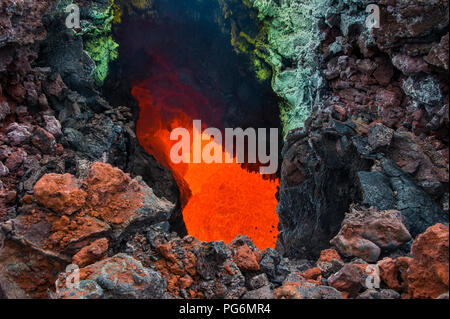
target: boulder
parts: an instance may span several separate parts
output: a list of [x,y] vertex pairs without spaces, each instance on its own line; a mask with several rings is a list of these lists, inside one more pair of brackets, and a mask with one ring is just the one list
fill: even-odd
[[343,293],[344,297],[355,298],[364,287],[364,273],[362,269],[356,265],[352,264],[346,264],[340,271],[328,278],[328,285],[334,288]]
[[[100,163],[94,163],[90,167],[85,178],[80,180],[69,174],[46,174],[37,182],[34,188],[34,203],[31,197],[20,209],[18,216],[0,225],[0,229],[7,235],[9,241],[22,245],[27,249],[31,249],[41,258],[50,264],[55,259],[62,265],[73,263],[85,266],[104,258],[108,247],[117,245],[123,237],[127,236],[131,233],[142,231],[147,227],[160,222],[168,221],[174,208],[173,204],[163,199],[157,198],[145,184],[132,179],[126,174],[108,164]],[[18,284],[19,277],[2,277],[2,285],[13,286]],[[8,260],[0,261],[0,267],[5,267]],[[45,281],[46,286],[50,287],[50,281]]]
[[56,282],[57,289],[55,298],[60,299],[85,299],[89,298],[124,299],[160,299],[164,296],[165,282],[159,273],[147,268],[143,267],[141,263],[133,258],[125,254],[118,254],[114,256],[90,265],[79,270],[80,280],[79,288],[66,285],[66,279],[70,279],[69,277],[71,273],[61,273]]
[[364,210],[356,210],[354,207],[352,212],[347,214],[342,224],[342,228],[336,237],[329,242],[343,255],[347,257],[359,257],[369,262],[376,262],[382,250],[387,251],[393,251],[411,240],[411,236],[403,223],[401,212],[393,210],[383,211],[378,211],[374,209]]
[[448,292],[449,288],[449,225],[437,224],[427,229],[425,233],[418,236],[412,246],[411,251],[412,259],[407,274],[408,287],[407,298],[437,298],[442,294]]

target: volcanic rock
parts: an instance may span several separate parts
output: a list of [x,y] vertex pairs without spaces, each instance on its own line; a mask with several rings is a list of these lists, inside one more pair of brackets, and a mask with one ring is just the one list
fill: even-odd
[[55,137],[50,133],[43,129],[44,128],[37,127],[34,132],[31,139],[32,143],[45,154],[50,154],[54,152],[55,150],[56,144]]
[[317,286],[313,284],[304,282],[287,282],[280,287],[274,290],[274,295],[276,299],[343,299],[342,294],[337,290],[331,287],[327,286]]
[[4,177],[8,175],[9,174],[9,170],[1,161],[0,164],[0,177]]
[[332,274],[337,273],[344,266],[344,262],[340,260],[336,259],[332,259],[330,262],[318,261],[316,265],[320,268],[322,276],[325,278],[329,278]]
[[407,298],[436,298],[449,290],[449,230],[448,225],[437,224],[427,229],[424,234],[419,235],[413,243],[411,251],[412,259],[407,273],[408,289]]
[[240,298],[245,292],[245,280],[239,269],[233,261],[232,253],[223,242],[201,243],[189,235],[183,239],[177,238],[156,248],[163,257],[155,262],[157,268],[168,281],[168,292],[173,295],[188,298]]
[[289,273],[289,270],[287,264],[277,251],[270,248],[264,251],[261,259],[260,264],[261,271],[265,273],[268,277],[270,281],[281,284]]
[[72,257],[72,264],[78,265],[80,267],[84,267],[90,264],[92,264],[104,258],[108,249],[108,242],[106,238],[102,238],[93,242],[89,245],[84,247],[77,253]]
[[394,290],[390,289],[382,289],[378,291],[378,290],[373,289],[369,289],[357,296],[357,299],[400,299],[400,294]]
[[255,290],[265,286],[269,285],[269,281],[266,274],[259,274],[261,275],[254,276],[254,277],[250,279],[249,285],[252,290]]
[[80,189],[81,183],[73,176],[69,174],[60,175],[56,174],[47,174],[40,179],[34,186],[34,194],[37,202],[43,206],[61,214],[70,215],[81,209],[85,205],[87,193]]
[[160,274],[150,269],[144,268],[140,262],[125,254],[117,254],[117,255],[80,269],[80,284],[79,288],[67,288],[66,280],[69,279],[70,273],[61,273],[56,283],[57,290],[55,298],[60,299],[87,299],[91,298],[138,299],[158,299],[164,296],[165,283]]
[[377,265],[379,268],[380,276],[381,280],[385,283],[387,287],[397,291],[401,291],[405,289],[407,285],[407,272],[411,259],[408,257],[400,257],[395,260],[391,258],[387,257],[382,260],[378,261]]
[[45,126],[46,131],[56,137],[61,136],[62,132],[61,130],[61,126],[60,122],[53,116],[45,115],[43,117],[46,124],[46,128]]
[[[34,189],[36,203],[41,206],[29,204],[22,207],[17,217],[2,224],[1,229],[8,237],[11,243],[19,243],[27,248],[32,249],[45,260],[57,260],[62,264],[73,262],[84,266],[99,259],[103,258],[108,247],[107,239],[115,243],[130,232],[136,232],[156,222],[169,220],[174,204],[158,199],[144,183],[140,184],[121,171],[103,163],[93,163],[83,182],[68,174],[61,175],[55,174],[47,174],[37,182]],[[4,277],[1,286],[10,286],[17,285],[17,279],[13,277]],[[80,189],[82,184],[85,190]]]
[[253,299],[257,300],[262,299],[274,299],[274,294],[270,286],[268,285],[267,285],[260,288],[246,292],[242,297],[242,299]]
[[[329,240],[335,236],[349,206],[353,202],[357,202],[360,196],[358,189],[354,182],[358,171],[370,169],[370,161],[361,157],[351,140],[352,136],[357,134],[352,123],[344,123],[334,120],[329,122],[320,116],[306,123],[306,128],[299,133],[288,135],[282,152],[283,158],[281,183],[277,210],[280,220],[277,250],[286,256],[291,257],[317,259],[321,250],[329,248]],[[336,192],[336,185],[339,185],[339,192]]]
[[[0,103],[0,121],[3,121],[6,117],[6,116],[10,114],[10,109],[9,104],[5,101],[1,102]],[[0,94],[1,96],[1,91]]]
[[31,134],[28,127],[24,125],[21,125],[17,123],[11,123],[6,129],[7,135],[10,140],[12,145],[17,146],[21,145],[25,143],[30,139],[31,135]]
[[329,242],[343,255],[347,257],[359,257],[369,262],[376,262],[382,250],[394,250],[411,240],[411,236],[402,221],[402,214],[398,211],[377,211],[373,209],[369,210],[361,211],[354,209],[352,213],[347,214],[343,222],[342,227],[338,235]]
[[346,264],[340,271],[328,278],[328,285],[338,290],[344,294],[344,297],[348,297],[353,298],[357,296],[360,291],[364,288],[364,273],[362,269],[356,265],[350,264]]
[[242,272],[255,271],[261,270],[259,265],[256,257],[251,248],[246,245],[242,245],[237,248],[233,258],[236,264]]
[[5,165],[9,170],[11,172],[18,170],[21,166],[24,161],[27,157],[27,153],[22,149],[18,148],[16,151],[12,152],[10,156],[6,159],[5,164]]
[[390,145],[392,138],[394,134],[394,130],[391,129],[387,127],[380,123],[376,123],[376,124],[370,127],[368,134],[368,141],[370,145],[373,149],[376,149],[380,147],[386,147]]
[[0,289],[3,293],[5,298],[11,299],[22,298],[48,298],[47,292],[50,287],[54,287],[54,283],[56,279],[55,274],[63,269],[63,264],[57,260],[46,258],[31,248],[22,245],[9,240],[5,240],[1,248],[0,259]]
[[439,44],[434,45],[431,49],[429,53],[425,58],[425,61],[432,65],[439,67],[442,69],[448,70],[449,68],[449,59],[448,55],[449,49],[449,33],[448,33],[444,36],[443,36]]

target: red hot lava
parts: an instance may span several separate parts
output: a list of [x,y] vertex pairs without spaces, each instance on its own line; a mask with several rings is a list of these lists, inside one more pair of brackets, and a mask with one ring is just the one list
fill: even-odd
[[[203,241],[223,240],[228,243],[241,233],[252,238],[256,246],[261,249],[274,248],[276,243],[278,220],[276,213],[277,201],[275,197],[278,182],[266,179],[262,175],[246,170],[236,163],[230,164],[207,163],[173,164],[170,159],[170,150],[177,141],[170,141],[170,134],[173,129],[180,127],[190,130],[191,136],[193,119],[201,119],[203,124],[213,126],[222,116],[221,108],[213,105],[211,101],[191,86],[180,81],[181,74],[172,70],[160,59],[153,57],[158,66],[158,71],[149,76],[146,80],[133,87],[132,94],[139,101],[140,113],[137,125],[137,135],[144,148],[165,166],[171,168],[180,188],[183,206],[183,217],[189,234]],[[186,184],[190,191],[186,191]]]

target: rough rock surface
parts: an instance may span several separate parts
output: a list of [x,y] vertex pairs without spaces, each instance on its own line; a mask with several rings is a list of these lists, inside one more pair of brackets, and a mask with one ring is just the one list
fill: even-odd
[[[381,28],[368,29],[365,25],[367,1],[328,0],[314,12],[319,19],[317,26],[319,44],[315,53],[319,61],[316,74],[311,77],[310,84],[317,94],[312,106],[313,114],[305,123],[304,128],[291,131],[284,146],[278,212],[280,218],[279,251],[290,256],[318,255],[318,250],[326,248],[328,241],[338,233],[337,225],[343,220],[350,203],[363,203],[381,210],[398,209],[405,218],[404,222],[411,235],[415,237],[437,222],[448,222],[448,110],[449,106],[448,71],[448,42],[448,16],[442,12],[448,9],[448,1],[428,3],[416,1],[406,5],[401,1],[376,1],[381,11]],[[270,12],[277,4],[271,2],[266,9]]]
[[423,234],[418,236],[412,246],[411,252],[412,258],[407,274],[408,288],[408,298],[436,298],[448,291],[449,287],[449,227],[439,224],[431,227]]
[[[136,232],[152,224],[169,220],[174,207],[172,203],[156,197],[151,189],[143,183],[132,179],[120,170],[104,163],[93,163],[90,167],[85,178],[81,181],[68,174],[62,175],[52,174],[43,176],[35,185],[35,197],[36,203],[31,202],[27,205],[22,206],[18,216],[2,224],[1,229],[7,236],[6,242],[16,242],[33,250],[45,260],[52,258],[59,260],[63,264],[68,264],[72,261],[81,266],[99,259],[103,258],[108,247],[108,243],[104,237],[108,238],[115,246],[125,236],[132,232]],[[11,285],[14,278],[1,274],[0,279],[0,286]],[[10,263],[10,259],[6,258],[0,264],[5,267]],[[34,291],[23,291],[23,295],[35,296]],[[21,269],[26,277],[27,268]],[[17,243],[12,246],[17,248]]]
[[340,231],[336,237],[332,239],[330,243],[345,257],[358,257],[362,258],[368,262],[377,262],[382,250],[395,250],[412,239],[402,220],[402,214],[398,211],[383,211],[379,212],[374,210],[360,211],[353,208],[351,213],[346,215]]
[[346,264],[340,271],[328,278],[328,284],[332,287],[344,293],[346,297],[356,297],[361,290],[363,289],[364,285],[364,273],[361,268],[356,265]]
[[83,267],[93,263],[106,257],[106,254],[109,247],[108,245],[108,241],[106,238],[102,238],[93,242],[89,245],[84,247],[72,257],[72,264],[77,265],[80,267]]
[[79,270],[79,277],[80,281],[79,286],[68,288],[67,281],[72,273],[61,273],[56,282],[57,289],[55,298],[62,299],[98,299],[102,298],[109,299],[161,299],[164,295],[165,282],[159,273],[147,268],[143,267],[140,262],[125,254],[119,254],[88,266]]

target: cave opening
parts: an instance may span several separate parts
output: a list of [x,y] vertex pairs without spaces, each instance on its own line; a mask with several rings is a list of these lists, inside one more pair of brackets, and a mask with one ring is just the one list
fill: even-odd
[[[174,128],[183,127],[192,132],[193,120],[202,120],[202,128],[215,127],[223,132],[225,128],[279,128],[279,144],[282,140],[278,106],[279,100],[272,90],[269,80],[263,81],[257,78],[248,57],[244,54],[238,54],[232,44],[229,28],[222,18],[223,14],[219,1],[201,1],[159,0],[152,3],[152,13],[143,18],[124,13],[114,31],[119,47],[119,58],[111,67],[109,79],[109,98],[113,104],[130,103],[123,98],[127,96],[135,102],[136,124],[136,135],[147,153],[151,154],[163,165],[172,171],[180,191],[180,201],[187,232],[202,241],[222,240],[228,243],[240,234],[250,236],[259,249],[275,248],[278,231],[277,201],[278,175],[264,176],[259,174],[258,164],[207,164],[203,162],[198,164],[174,164],[170,159],[170,151],[175,141],[170,141],[170,133]],[[121,83],[111,89],[113,79]],[[223,150],[223,156],[230,156]]]

